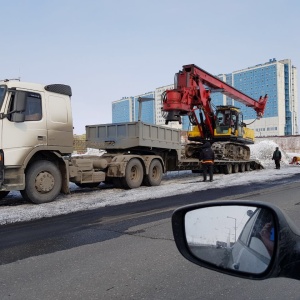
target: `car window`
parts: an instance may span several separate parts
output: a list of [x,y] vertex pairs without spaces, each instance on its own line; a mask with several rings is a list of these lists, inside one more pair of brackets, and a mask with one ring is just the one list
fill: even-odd
[[254,224],[256,220],[260,210],[259,208],[251,217],[248,221],[240,235],[239,240],[244,243],[247,247],[250,241],[250,236],[254,226]]

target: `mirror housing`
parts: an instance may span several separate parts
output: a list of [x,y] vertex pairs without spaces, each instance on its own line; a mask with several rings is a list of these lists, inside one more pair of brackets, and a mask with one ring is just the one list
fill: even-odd
[[16,91],[14,103],[13,110],[14,112],[18,112],[20,113],[25,111],[26,107],[27,92],[23,91]]
[[[200,266],[216,271],[230,275],[244,278],[260,280],[269,278],[280,277],[284,277],[296,279],[300,280],[300,275],[299,271],[300,265],[300,234],[298,230],[290,219],[281,209],[274,205],[262,202],[254,201],[246,201],[211,201],[194,205],[190,205],[179,208],[175,210],[172,216],[172,226],[175,243],[180,253],[188,260]],[[275,240],[274,252],[267,268],[262,272],[257,274],[243,271],[242,272],[234,269],[225,268],[221,265],[212,264],[212,263],[197,256],[192,252],[187,240],[185,220],[186,214],[196,210],[212,207],[229,206],[234,206],[232,205],[238,206],[251,207],[251,206],[268,210],[272,213],[275,229],[274,241]]]
[[21,112],[13,112],[11,115],[11,121],[14,122],[18,123],[26,121],[25,120],[25,114]]
[[27,92],[23,91],[17,91],[13,89],[14,90],[8,90],[15,94],[12,107],[12,111],[8,112],[5,116],[5,114],[1,114],[0,117],[2,119],[11,115],[11,116],[10,120],[14,122],[24,122],[25,120],[25,115],[27,96]]

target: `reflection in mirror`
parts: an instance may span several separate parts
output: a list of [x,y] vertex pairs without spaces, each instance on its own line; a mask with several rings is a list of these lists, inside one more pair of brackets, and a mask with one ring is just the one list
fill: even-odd
[[270,209],[245,206],[229,205],[231,206],[219,206],[197,209],[187,212],[185,216],[185,229],[187,242],[190,249],[195,256],[205,261],[226,269],[231,269],[243,272],[258,274],[264,272],[270,263],[271,258],[273,254],[274,242],[276,235],[274,231],[274,220]]

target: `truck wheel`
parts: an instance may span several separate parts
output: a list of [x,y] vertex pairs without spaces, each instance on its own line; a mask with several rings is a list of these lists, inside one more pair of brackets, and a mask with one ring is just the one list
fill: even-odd
[[62,185],[62,177],[60,171],[56,165],[49,161],[37,161],[30,166],[26,172],[25,186],[25,190],[22,190],[21,193],[24,199],[32,202],[38,204],[46,203],[53,201],[57,197],[60,192]]
[[240,170],[239,168],[240,172],[245,172],[245,167],[246,167],[244,163],[243,162],[240,166]]
[[91,183],[75,183],[78,187],[83,188],[95,188],[99,186],[100,182],[93,182]]
[[251,167],[250,163],[246,163],[245,168],[246,171],[250,171]]
[[233,173],[238,173],[239,169],[239,165],[238,164],[234,164],[233,167],[233,171],[232,169]]
[[0,191],[0,200],[4,198],[8,195],[10,191]]
[[141,162],[137,159],[135,158],[130,160],[127,164],[125,172],[125,177],[122,177],[121,180],[122,186],[127,189],[131,189],[136,188],[140,186],[143,180],[144,175],[143,168]]
[[230,164],[228,164],[224,166],[224,173],[227,174],[231,174],[232,172],[232,165]]
[[160,185],[162,177],[163,171],[162,166],[159,160],[155,159],[151,162],[149,169],[149,174],[145,175],[144,178],[143,183],[147,186],[156,186]]

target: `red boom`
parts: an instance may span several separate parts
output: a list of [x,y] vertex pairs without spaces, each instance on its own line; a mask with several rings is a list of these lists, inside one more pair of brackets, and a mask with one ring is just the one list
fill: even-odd
[[175,83],[175,89],[166,91],[165,98],[164,96],[162,110],[168,112],[168,116],[166,120],[169,121],[178,120],[179,116],[192,114],[195,109],[200,109],[203,111],[206,118],[206,124],[212,133],[212,125],[209,120],[213,115],[213,111],[210,104],[211,99],[210,96],[211,91],[216,92],[220,92],[233,99],[244,104],[249,107],[251,107],[257,112],[257,118],[261,118],[264,112],[267,100],[267,94],[263,97],[261,96],[258,101],[241,92],[200,68],[192,64],[190,65],[183,66],[183,70],[176,74],[177,83]]

